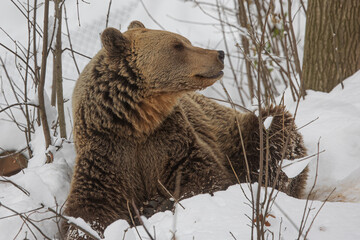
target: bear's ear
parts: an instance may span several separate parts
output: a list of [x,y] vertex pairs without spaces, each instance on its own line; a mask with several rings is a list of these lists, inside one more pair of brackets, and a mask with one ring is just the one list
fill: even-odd
[[138,28],[145,28],[144,24],[139,21],[132,21],[128,27],[128,30]]
[[128,43],[128,41],[119,30],[110,27],[105,29],[101,35],[101,39],[103,47],[104,47],[109,54],[115,55],[120,53],[123,52],[126,47]]

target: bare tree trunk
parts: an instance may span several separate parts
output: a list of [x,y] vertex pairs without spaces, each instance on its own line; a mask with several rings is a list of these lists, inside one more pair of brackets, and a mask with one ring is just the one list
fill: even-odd
[[55,87],[56,91],[58,116],[59,121],[60,133],[60,138],[66,138],[66,128],[64,108],[63,94],[62,77],[62,41],[61,37],[62,33],[62,0],[55,0],[55,15],[57,26],[55,51],[54,52],[54,65],[53,69],[54,73],[53,75],[54,79],[53,84],[54,82],[53,89]]
[[360,67],[360,0],[309,0],[308,3],[303,66],[303,75],[305,86],[309,89],[328,92],[332,90],[338,83],[342,83],[343,80],[357,71]]
[[[40,117],[43,129],[45,139],[45,143],[46,149],[48,148],[51,143],[51,140],[49,126],[47,120],[46,110],[45,106],[44,95],[44,90],[45,80],[46,70],[48,51],[47,53],[48,43],[48,26],[49,4],[49,0],[45,0],[44,15],[44,30],[43,39],[42,56],[41,69],[39,82],[38,89],[39,107]],[[47,156],[47,162],[51,162],[52,160],[49,156],[48,154]]]
[[52,85],[51,100],[51,104],[54,108],[56,104],[56,71],[55,64],[56,60],[55,57],[55,53],[53,53],[53,76]]

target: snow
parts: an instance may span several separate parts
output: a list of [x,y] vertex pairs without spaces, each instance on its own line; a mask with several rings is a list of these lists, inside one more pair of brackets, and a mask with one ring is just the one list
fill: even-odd
[[298,175],[307,167],[310,162],[311,161],[317,157],[317,154],[315,154],[311,156],[313,157],[308,156],[301,158],[293,160],[291,160],[283,159],[283,161],[281,167],[282,171],[288,176],[286,177],[292,178],[296,177]]
[[[360,70],[343,82],[345,87],[343,90],[340,84],[329,93],[317,92],[309,90],[305,99],[300,102],[296,118],[296,123],[298,127],[310,124],[298,130],[303,134],[305,143],[309,153],[317,153],[319,141],[320,151],[325,150],[319,157],[319,166],[318,183],[315,189],[318,193],[318,199],[324,200],[332,188],[337,188],[335,195],[340,200],[360,201],[360,176],[355,174],[350,178],[353,180],[348,179],[350,174],[360,168],[360,163],[359,159],[360,153],[360,95],[358,94],[360,89]],[[285,92],[285,103],[287,107],[291,112],[295,112],[296,104],[291,99],[290,92]],[[313,182],[315,178],[315,172],[317,161],[311,161],[309,164],[309,182]],[[337,192],[344,188],[350,188],[348,192],[353,194],[345,196]],[[310,184],[307,189],[309,191],[311,186]],[[318,119],[313,122],[308,124],[315,119]]]
[[[153,236],[156,235],[156,239],[161,240],[165,240],[172,239],[174,232],[177,239],[181,240],[204,239],[210,240],[229,239],[250,239],[251,227],[251,222],[246,215],[251,216],[251,209],[246,198],[238,185],[233,185],[228,190],[218,192],[211,196],[207,194],[200,195],[181,201],[185,208],[177,207],[175,216],[169,211],[156,214],[148,220],[150,226],[146,227]],[[314,222],[308,235],[308,239],[360,239],[360,233],[358,232],[359,214],[353,214],[360,210],[360,205],[352,203],[332,203],[328,202],[323,208]],[[281,231],[281,239],[296,239],[299,231],[289,222],[293,220],[299,227],[304,210],[304,206],[305,200],[295,199],[290,197],[285,194],[280,192],[275,201],[276,204],[271,208],[271,213],[274,217],[269,216],[265,219],[271,224],[266,228],[278,237]],[[125,229],[127,239],[140,239],[137,234],[134,228],[128,229],[129,227],[123,220],[119,220],[113,223],[116,227],[110,226],[115,232],[124,234]],[[306,231],[309,227],[311,222],[322,203],[316,200],[312,205],[312,211],[310,212],[308,224],[304,227]],[[137,229],[142,239],[149,239],[148,235],[142,227],[138,225]],[[241,184],[246,194],[250,197],[250,193],[246,184]],[[283,214],[281,210],[285,211],[290,220]],[[110,236],[110,229],[107,230]],[[116,235],[121,237],[124,235]]]
[[[270,225],[267,229],[275,235],[274,239],[297,239],[303,213],[311,207],[308,221],[304,229],[309,229],[312,220],[332,190],[336,189],[317,216],[309,232],[308,239],[360,239],[360,166],[360,71],[344,81],[344,89],[339,85],[329,93],[316,92],[309,90],[305,99],[300,101],[296,119],[296,123],[304,137],[304,141],[310,155],[314,156],[290,165],[286,160],[283,164],[283,171],[290,177],[295,176],[307,165],[309,169],[309,177],[306,188],[308,193],[313,185],[318,167],[317,181],[314,189],[316,201],[310,202],[306,209],[306,200],[292,198],[279,191],[271,210],[272,216],[266,218]],[[46,159],[43,133],[41,127],[36,127],[30,144],[34,155],[29,161],[28,167],[22,172],[7,178],[0,177],[0,233],[0,240],[19,239],[44,239],[43,235],[33,226],[24,224],[23,220],[5,207],[12,209],[31,218],[38,228],[50,239],[57,239],[58,226],[54,214],[48,211],[48,207],[60,211],[70,189],[70,184],[75,158],[75,152],[71,137],[67,140],[54,138],[49,150],[54,154],[54,163],[45,164]],[[175,233],[176,240],[197,239],[250,239],[252,221],[246,216],[251,216],[252,211],[246,196],[252,198],[247,184],[233,185],[226,191],[216,192],[213,197],[205,193],[180,202],[186,208],[177,207],[175,215],[169,211],[158,213],[143,221],[152,236],[159,240],[172,238]],[[191,2],[155,0],[149,1],[144,0],[144,4],[155,19],[167,30],[179,33],[190,39],[195,46],[224,49],[221,33],[215,19],[205,15]],[[105,19],[108,5],[101,1],[94,1],[89,4],[79,0],[81,27],[77,19],[76,1],[68,0],[66,4],[74,48],[91,57],[100,49],[99,34],[105,27]],[[142,21],[148,28],[160,29],[146,13],[139,1],[113,1],[108,25],[125,30],[130,21],[136,19]],[[27,30],[23,15],[8,1],[3,1],[0,8],[0,17],[1,27],[26,47]],[[25,147],[24,133],[20,131],[14,123],[6,121],[2,112],[0,118],[0,148],[20,150]],[[106,240],[124,239],[129,240],[140,239],[135,228],[130,228],[126,221],[118,220],[108,226],[104,233]],[[70,99],[77,73],[69,56],[64,53],[64,77],[71,80],[64,81],[64,99]],[[293,114],[297,105],[292,100],[290,91],[286,90],[284,96],[286,106]],[[48,105],[50,99],[46,96],[49,125],[53,124],[57,117],[56,110]],[[237,94],[230,81],[232,74],[226,69],[224,83],[229,89],[230,95]],[[64,105],[67,116],[67,132],[71,133],[71,100]],[[298,31],[304,32],[305,27],[303,18],[294,18]],[[29,86],[31,103],[37,104],[37,97],[33,86]],[[12,59],[1,48],[0,52],[6,63],[11,63]],[[51,72],[47,72],[47,94],[51,91]],[[89,60],[76,56],[81,70]],[[149,239],[142,226],[137,226],[140,236],[144,239]],[[1,42],[8,46],[13,46],[12,42],[2,34]],[[25,121],[20,111],[14,111],[15,118],[21,122]],[[0,97],[7,96],[11,104],[11,94],[7,91],[2,91]],[[299,39],[300,43],[299,54],[302,59],[303,39]],[[264,123],[265,129],[271,125],[271,116]],[[208,24],[194,24],[181,22],[177,19]],[[8,90],[8,84],[5,80],[1,85],[2,89]],[[209,87],[204,94],[215,94]],[[84,36],[77,33],[88,33],[84,42]],[[42,14],[42,5],[37,14]],[[257,184],[253,184],[253,189],[257,190]],[[321,152],[317,162],[317,152]],[[236,103],[238,98],[231,96]],[[38,23],[42,24],[40,15]],[[246,197],[240,187],[245,191]]]
[[[29,211],[28,216],[35,221],[39,221],[36,225],[48,236],[53,238],[58,229],[56,222],[50,219],[46,219],[55,215],[47,211],[47,206],[55,209],[60,208],[65,201],[70,188],[70,184],[75,154],[73,145],[65,142],[62,146],[61,150],[56,152],[54,156],[54,162],[51,164],[44,164],[44,152],[43,141],[39,141],[34,138],[33,144],[34,150],[34,157],[29,160],[29,166],[23,172],[7,178],[0,178],[9,180],[19,186],[18,188],[11,183],[0,182],[0,203],[20,213],[24,213]],[[13,213],[0,206],[0,240],[14,239],[23,224],[23,220],[19,216],[10,217]],[[23,239],[26,235],[31,240],[36,238],[30,234],[29,229],[25,228],[20,233],[15,239]],[[38,231],[32,228],[37,238],[41,236]],[[42,152],[36,150],[43,149]],[[35,209],[39,209],[36,211],[31,211]]]
[[273,116],[270,116],[266,118],[263,124],[264,124],[264,127],[266,130],[269,129],[269,128],[271,125],[273,118]]
[[108,240],[119,240],[117,239],[131,240],[136,239],[135,232],[131,229],[129,232],[130,227],[126,220],[117,220],[107,227],[104,233],[105,239]]
[[[93,236],[98,238],[99,240],[100,238],[100,237],[98,233],[94,230],[81,218],[79,218],[67,217],[68,221],[69,224],[73,224],[77,226],[78,226],[89,233]],[[84,232],[80,231],[80,236],[84,236],[85,234]]]

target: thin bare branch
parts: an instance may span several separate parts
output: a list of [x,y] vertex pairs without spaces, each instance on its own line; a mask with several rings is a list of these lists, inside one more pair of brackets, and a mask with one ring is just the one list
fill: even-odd
[[[0,43],[0,46],[4,48],[8,51],[12,53],[12,54],[21,60],[22,62],[26,64],[28,62],[25,60],[15,52],[6,46],[4,44]],[[29,65],[29,69],[33,72],[31,73],[35,74],[35,72]]]
[[141,3],[148,16],[149,16],[151,20],[163,30],[165,30],[165,28],[157,21],[155,19],[150,13],[146,7],[143,1],[144,0],[140,0]]
[[132,205],[138,219],[140,223],[143,227],[145,231],[151,240],[155,240],[154,239],[150,233],[142,220],[138,209],[135,204],[134,200],[132,200]]
[[[20,217],[20,218],[33,226],[45,239],[50,240],[52,239],[50,238],[44,234],[42,230],[30,219],[24,214],[20,213],[13,209],[7,206],[0,202],[0,207],[3,207],[8,210],[14,213]],[[29,229],[31,230],[30,226]]]
[[7,110],[7,109],[11,108],[15,106],[19,106],[24,105],[38,107],[40,106],[32,103],[27,102],[26,104],[25,102],[21,103],[17,102],[19,103],[15,103],[8,106],[4,108],[0,109],[0,113]]
[[112,0],[109,1],[109,2],[107,14],[106,20],[106,24],[105,28],[109,27],[108,26],[108,23],[110,15],[111,6],[112,4]]
[[186,208],[179,202],[179,199],[175,198],[173,194],[171,194],[167,188],[161,183],[159,179],[158,178],[158,182],[163,189],[168,193],[170,197],[172,197],[175,201],[177,203],[184,209]]
[[64,48],[63,51],[69,50],[67,51],[69,51],[73,54],[74,53],[90,60],[92,59],[92,58],[86,55],[76,51],[71,48]]

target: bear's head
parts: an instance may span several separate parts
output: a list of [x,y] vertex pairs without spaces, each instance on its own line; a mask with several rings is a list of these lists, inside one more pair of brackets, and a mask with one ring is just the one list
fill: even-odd
[[125,59],[138,75],[138,81],[143,81],[142,85],[146,88],[148,93],[151,92],[151,95],[158,93],[184,92],[206,88],[214,83],[223,76],[224,60],[224,51],[209,50],[193,46],[190,41],[181,35],[165,31],[147,29],[140,21],[134,21],[129,26],[127,31],[123,33],[114,28],[108,28],[104,30],[101,36],[102,43],[105,50],[105,54],[112,59],[112,62],[117,62],[121,63],[121,59]]

